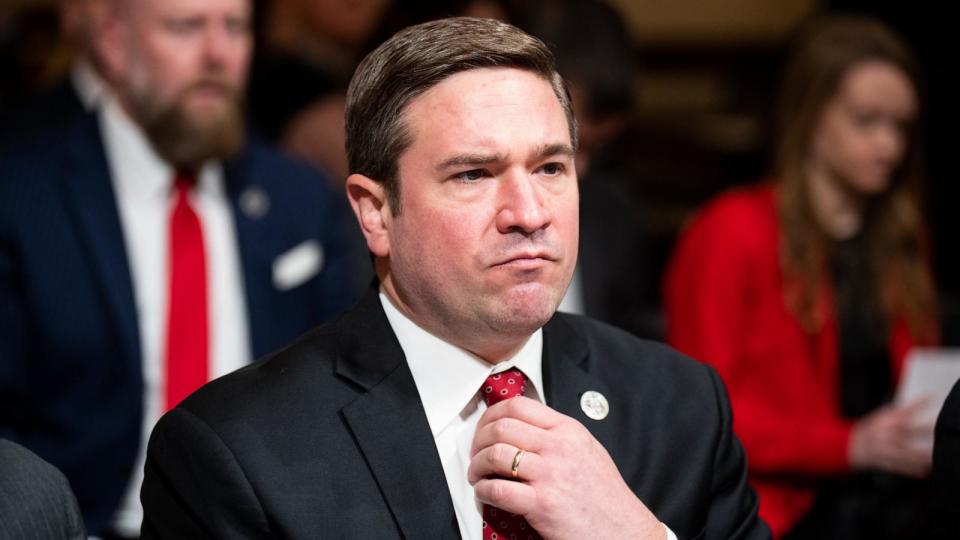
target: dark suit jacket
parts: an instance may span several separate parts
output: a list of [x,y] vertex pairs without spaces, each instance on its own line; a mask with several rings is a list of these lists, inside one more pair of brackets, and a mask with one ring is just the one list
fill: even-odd
[[[72,483],[91,535],[99,533],[115,511],[128,481],[140,445],[143,391],[140,342],[131,276],[107,163],[95,116],[84,115],[67,128],[45,132],[0,155],[0,429],[0,436],[15,440],[61,469]],[[342,200],[326,190],[324,178],[253,141],[237,160],[224,164],[225,182],[232,209],[244,281],[252,352],[259,358],[352,304],[358,294],[342,284],[353,278],[344,246]],[[272,264],[280,255],[310,239],[322,245],[325,261],[322,271],[290,290],[279,290],[274,286]],[[256,191],[267,198],[269,207],[263,216],[243,210],[242,201]]]
[[0,112],[0,147],[13,143],[19,139],[36,134],[44,129],[59,126],[63,126],[74,120],[85,112],[84,106],[69,75],[67,75],[53,87],[32,99],[13,108]]
[[10,441],[0,439],[0,538],[33,539],[85,540],[86,536],[81,515],[75,498],[66,479],[61,472],[26,449]]
[[954,386],[945,403],[936,423],[932,479],[933,484],[932,523],[935,538],[946,540],[960,538],[960,381]]
[[[356,308],[335,322],[314,331],[272,357],[208,384],[162,418],[151,436],[141,497],[145,510],[143,538],[459,538],[459,533],[445,478],[419,395],[399,344],[386,319],[374,290]],[[756,517],[757,499],[748,486],[743,451],[732,433],[730,412],[722,384],[713,371],[660,345],[642,341],[606,325],[580,317],[558,314],[544,327],[544,390],[549,406],[582,422],[608,450],[626,481],[655,514],[683,538],[767,538],[768,530]],[[580,411],[579,395],[588,390],[600,391],[610,401],[610,415],[603,421],[590,420]]]

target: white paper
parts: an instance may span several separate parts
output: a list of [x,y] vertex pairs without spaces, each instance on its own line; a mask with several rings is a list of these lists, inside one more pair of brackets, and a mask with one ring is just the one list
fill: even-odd
[[898,387],[894,402],[899,405],[909,404],[922,399],[929,400],[926,405],[917,416],[918,422],[934,423],[950,391],[960,376],[960,348],[914,348],[908,353],[905,363],[905,370]]

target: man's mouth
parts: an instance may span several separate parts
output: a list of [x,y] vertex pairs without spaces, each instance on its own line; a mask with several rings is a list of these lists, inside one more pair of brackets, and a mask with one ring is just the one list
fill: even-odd
[[530,252],[515,253],[501,259],[492,266],[497,267],[523,269],[532,269],[540,267],[547,263],[555,261],[557,258],[546,252],[540,251],[532,251]]

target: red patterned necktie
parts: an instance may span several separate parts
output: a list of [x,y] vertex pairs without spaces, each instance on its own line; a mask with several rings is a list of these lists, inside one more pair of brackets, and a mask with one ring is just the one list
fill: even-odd
[[169,297],[166,342],[166,393],[165,410],[171,409],[208,380],[208,330],[207,281],[203,233],[199,217],[189,203],[188,195],[194,183],[191,177],[178,172],[175,179],[175,204],[170,217],[169,230],[169,284],[168,293]]
[[[523,516],[511,513],[495,507],[485,504],[482,509],[483,523],[483,540],[540,540],[540,536],[527,522]],[[501,373],[488,376],[481,390],[481,394],[487,405],[491,406],[506,399],[524,395],[525,381],[524,373],[517,369],[512,369]]]

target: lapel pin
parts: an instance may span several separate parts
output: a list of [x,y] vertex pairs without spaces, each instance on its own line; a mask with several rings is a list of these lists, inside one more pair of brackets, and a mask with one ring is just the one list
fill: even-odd
[[601,393],[591,390],[583,393],[580,400],[580,405],[582,410],[586,416],[594,420],[602,420],[606,418],[609,412],[609,405],[607,399]]
[[259,219],[263,217],[268,213],[270,206],[270,202],[269,198],[264,190],[257,186],[251,186],[242,191],[239,198],[239,205],[242,212],[250,219]]

